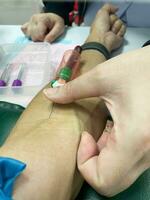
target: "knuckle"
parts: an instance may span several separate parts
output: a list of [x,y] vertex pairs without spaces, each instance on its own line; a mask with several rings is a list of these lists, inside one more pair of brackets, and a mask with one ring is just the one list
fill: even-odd
[[100,9],[99,9],[96,15],[96,17],[99,17],[103,11]]
[[103,8],[107,9],[111,7],[111,4],[110,3],[106,3],[103,7]]

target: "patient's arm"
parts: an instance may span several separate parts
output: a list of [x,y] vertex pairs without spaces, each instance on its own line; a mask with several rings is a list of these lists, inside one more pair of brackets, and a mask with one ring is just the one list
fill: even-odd
[[[81,187],[83,181],[76,167],[76,155],[78,146],[80,139],[80,135],[83,130],[93,133],[95,138],[98,138],[101,131],[104,127],[105,117],[105,108],[101,103],[101,112],[99,102],[98,98],[84,100],[68,105],[58,105],[51,102],[45,97],[41,91],[34,99],[24,112],[10,135],[10,136],[2,147],[0,152],[0,156],[12,157],[26,163],[27,167],[17,180],[14,187],[13,198],[16,200],[50,200],[48,199],[57,200],[73,200]],[[88,71],[99,63],[105,61],[104,56],[95,50],[89,50],[82,53],[81,66],[81,73]]]
[[[27,167],[20,177],[16,181],[14,192],[14,199],[17,200],[42,200],[52,199],[55,200],[69,200],[71,196],[78,192],[82,184],[82,180],[76,168],[76,155],[77,149],[80,139],[80,135],[83,130],[87,130],[94,133],[97,138],[101,124],[99,122],[100,116],[98,99],[80,101],[76,104],[64,105],[58,105],[51,102],[45,97],[41,91],[26,109],[4,145],[1,149],[0,156],[12,157],[26,163]],[[89,51],[82,54],[82,61],[87,61],[82,66],[84,70],[93,67],[98,63],[104,61],[104,56],[95,51]],[[94,58],[93,63],[88,63],[88,58],[90,57]]]

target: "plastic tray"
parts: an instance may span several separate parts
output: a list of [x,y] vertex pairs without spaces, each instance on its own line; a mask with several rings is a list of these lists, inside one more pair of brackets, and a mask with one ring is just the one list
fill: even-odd
[[[55,71],[54,64],[52,67],[51,62],[51,45],[47,43],[29,43],[25,45],[19,44],[5,44],[0,46],[0,75],[1,75],[5,68],[9,65],[11,69],[9,76],[10,77],[8,82],[6,86],[2,87],[0,87],[0,100],[3,95],[6,97],[7,96],[14,96],[19,95],[28,96],[32,96],[36,95],[39,90],[40,90],[53,78]],[[22,82],[22,86],[16,87],[12,86],[12,82],[16,79],[20,68],[20,65],[23,65],[23,70],[21,78]]]

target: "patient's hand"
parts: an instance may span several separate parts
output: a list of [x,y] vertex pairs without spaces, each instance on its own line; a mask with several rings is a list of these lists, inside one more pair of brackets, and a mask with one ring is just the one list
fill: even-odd
[[97,14],[91,27],[89,39],[94,38],[94,42],[95,40],[95,39],[100,43],[104,45],[110,52],[121,46],[126,29],[126,27],[121,19],[118,18],[115,14],[115,13],[118,9],[114,6],[110,4],[105,4],[97,13]]
[[122,191],[131,185],[144,171],[150,167],[150,122],[149,124],[150,116],[150,66],[149,62],[150,52],[150,46],[137,50],[133,52],[127,53],[112,59],[98,66],[92,70],[60,88],[49,90],[49,98],[56,102],[63,103],[68,103],[81,98],[97,96],[102,98],[107,106],[112,116],[114,124],[110,124],[109,129],[102,134],[97,143],[90,134],[86,132],[82,136],[78,152],[78,167],[83,176],[91,186],[92,186],[100,193],[108,196],[112,196]]

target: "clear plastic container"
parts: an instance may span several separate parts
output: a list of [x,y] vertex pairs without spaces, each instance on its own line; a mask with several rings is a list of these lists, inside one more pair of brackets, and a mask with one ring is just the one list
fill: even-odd
[[[17,95],[26,96],[35,96],[54,76],[55,70],[56,72],[55,66],[51,64],[51,45],[47,43],[29,43],[25,45],[19,44],[5,44],[0,46],[0,77],[6,68],[9,67],[10,69],[8,72],[9,77],[7,81],[6,86],[0,87],[0,101],[2,98],[2,96],[15,97],[17,97]],[[17,79],[20,71],[21,70],[20,76],[19,78],[22,82],[22,86],[12,86],[14,80]]]

